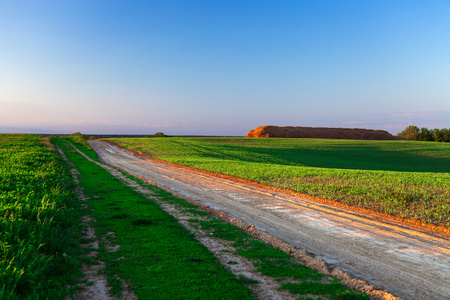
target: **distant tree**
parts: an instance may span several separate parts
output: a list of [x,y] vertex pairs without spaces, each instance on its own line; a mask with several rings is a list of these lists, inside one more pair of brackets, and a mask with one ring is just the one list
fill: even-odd
[[441,128],[441,133],[443,143],[444,142],[450,142],[450,127],[449,129],[445,128],[443,128],[442,130]]
[[168,137],[164,134],[165,133],[159,132],[156,133],[152,136],[157,137]]
[[408,126],[406,129],[399,133],[397,135],[402,137],[408,140],[418,140],[419,138],[419,128],[416,126],[410,125],[412,126]]
[[443,141],[441,131],[440,129],[436,129],[436,128],[432,130],[432,136],[433,140],[437,142],[441,142]]
[[421,128],[419,134],[419,140],[424,141],[433,141],[433,139],[432,132],[426,128]]

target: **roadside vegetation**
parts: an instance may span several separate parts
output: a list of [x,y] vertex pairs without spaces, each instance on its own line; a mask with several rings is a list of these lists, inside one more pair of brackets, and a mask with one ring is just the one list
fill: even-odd
[[408,141],[371,141],[312,139],[275,139],[223,138],[115,138],[109,139],[129,148],[159,159],[208,171],[230,175],[277,187],[288,189],[305,194],[341,202],[353,206],[367,208],[405,218],[410,218],[437,225],[450,226],[450,145],[445,143],[416,143]]
[[79,254],[78,246],[80,235],[78,226],[80,218],[78,210],[78,203],[74,194],[74,186],[64,163],[56,153],[46,148],[40,135],[12,135],[0,134],[0,215],[2,219],[0,225],[0,299],[63,299],[68,292],[67,284],[74,284],[81,271],[78,260]]
[[[223,240],[231,244],[236,254],[249,259],[262,274],[273,277],[281,283],[280,289],[286,290],[302,299],[311,299],[323,297],[327,299],[368,299],[367,295],[357,293],[343,286],[338,280],[318,273],[296,262],[287,254],[252,238],[238,229],[209,215],[195,206],[163,190],[134,178],[136,183],[144,186],[151,191],[152,197],[145,197],[126,186],[122,182],[102,168],[84,158],[69,145],[67,139],[55,139],[56,143],[61,147],[80,173],[79,178],[85,194],[90,197],[88,205],[92,209],[97,236],[101,237],[100,256],[89,262],[95,264],[97,259],[106,262],[106,274],[113,293],[120,294],[123,287],[117,277],[126,279],[129,286],[140,299],[252,299],[253,297],[248,287],[255,283],[253,279],[242,276],[236,278],[203,246],[196,240],[194,234],[180,225],[177,220],[159,207],[157,203],[162,202],[174,205],[180,210],[191,215],[190,224],[194,227],[207,232],[211,237]],[[83,143],[74,145],[90,156],[95,153]],[[107,251],[108,246],[121,245],[118,251]],[[67,137],[73,143],[74,137]],[[229,264],[236,263],[230,260]]]

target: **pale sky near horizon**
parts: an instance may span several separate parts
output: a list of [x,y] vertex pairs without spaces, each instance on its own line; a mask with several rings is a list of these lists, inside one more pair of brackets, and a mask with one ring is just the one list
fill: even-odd
[[345,0],[251,1],[247,0],[211,1],[166,0],[156,1],[80,0],[50,1],[0,0],[0,133],[70,133],[78,131],[87,134],[152,134],[160,131],[172,135],[245,135],[249,130],[262,125],[362,128],[386,130],[395,135],[409,125],[431,128],[450,128],[450,0]]

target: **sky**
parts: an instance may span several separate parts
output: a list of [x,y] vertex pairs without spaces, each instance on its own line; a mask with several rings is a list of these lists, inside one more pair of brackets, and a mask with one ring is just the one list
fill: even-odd
[[263,125],[381,129],[396,134],[410,125],[429,128],[450,128],[450,0],[297,0],[293,1],[239,0],[161,0],[157,1],[81,0],[0,0],[0,133],[18,133],[151,134],[162,132],[169,135],[197,135],[244,136],[249,130]]

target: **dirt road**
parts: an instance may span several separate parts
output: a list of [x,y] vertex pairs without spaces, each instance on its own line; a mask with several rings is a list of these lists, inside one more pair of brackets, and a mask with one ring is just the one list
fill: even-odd
[[404,299],[450,299],[450,241],[446,238],[414,230],[403,224],[364,215],[351,211],[284,194],[207,175],[197,172],[172,166],[145,158],[105,141],[90,141],[90,144],[104,161],[125,171],[144,177],[187,197],[226,213],[249,224],[253,224],[255,228],[275,236],[298,248],[305,249],[323,259],[328,263],[366,281],[377,289],[382,289]]

